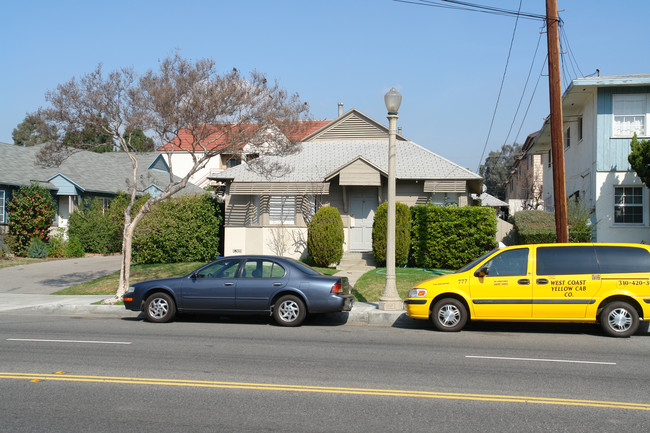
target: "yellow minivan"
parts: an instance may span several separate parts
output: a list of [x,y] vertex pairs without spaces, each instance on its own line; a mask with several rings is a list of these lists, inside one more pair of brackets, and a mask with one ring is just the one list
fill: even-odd
[[489,252],[456,272],[418,283],[411,289],[405,302],[407,314],[411,318],[431,320],[437,329],[443,331],[460,331],[469,320],[561,322],[599,322],[607,334],[616,337],[628,337],[636,332],[641,321],[650,317],[650,247],[644,245],[603,243],[599,244],[543,244],[514,246]]

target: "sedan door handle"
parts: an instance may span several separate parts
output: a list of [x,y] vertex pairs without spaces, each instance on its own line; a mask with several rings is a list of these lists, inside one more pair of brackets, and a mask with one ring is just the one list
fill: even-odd
[[542,284],[548,284],[549,282],[549,280],[547,279],[538,279],[537,278],[536,283],[541,285]]
[[232,286],[235,284],[231,282],[226,282],[228,283],[224,283],[224,286]]
[[275,282],[277,283],[273,283],[273,286],[282,286],[282,283],[280,282]]
[[520,279],[519,281],[518,279],[518,284],[523,285],[528,285],[530,284],[530,280],[528,279]]

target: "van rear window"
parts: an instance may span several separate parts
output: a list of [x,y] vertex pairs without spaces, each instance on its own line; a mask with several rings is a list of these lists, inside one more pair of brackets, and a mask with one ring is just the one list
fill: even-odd
[[600,267],[601,273],[605,274],[610,273],[633,273],[650,272],[650,252],[643,248],[616,246],[596,246],[596,253]]
[[566,246],[562,247],[541,247],[537,248],[536,270],[537,275],[561,275],[584,274],[598,274],[599,270],[593,246]]

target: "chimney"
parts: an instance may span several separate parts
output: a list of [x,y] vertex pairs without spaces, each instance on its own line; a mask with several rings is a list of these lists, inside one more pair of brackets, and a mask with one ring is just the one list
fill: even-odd
[[397,130],[397,134],[401,136],[402,134],[402,128],[400,125]]
[[338,117],[342,116],[344,112],[343,110],[343,106],[344,106],[343,102],[339,102],[338,105]]

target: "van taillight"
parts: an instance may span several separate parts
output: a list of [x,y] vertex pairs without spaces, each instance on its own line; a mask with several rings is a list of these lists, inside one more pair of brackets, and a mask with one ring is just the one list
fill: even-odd
[[338,282],[331,287],[330,293],[334,294],[338,294],[343,292],[343,288],[341,284]]

